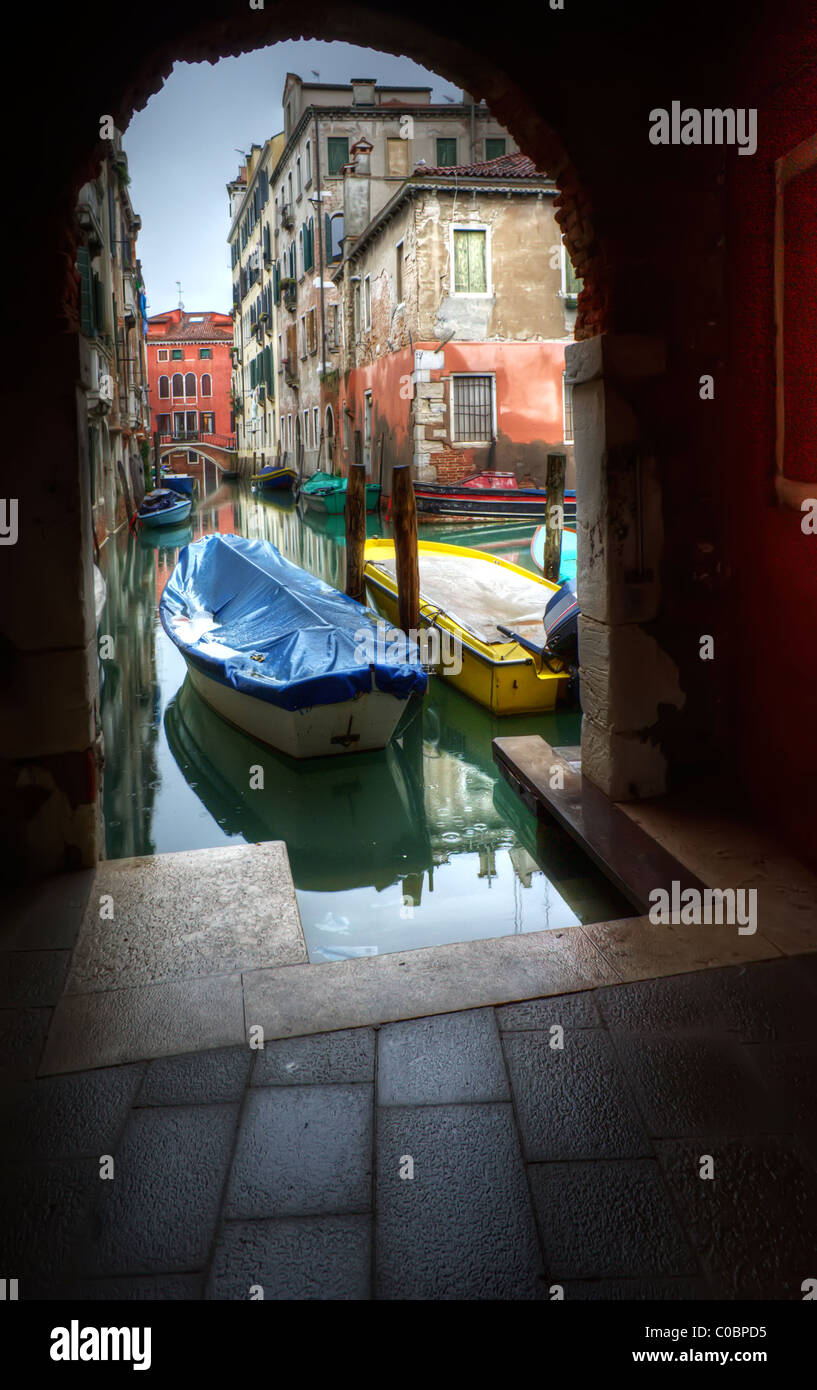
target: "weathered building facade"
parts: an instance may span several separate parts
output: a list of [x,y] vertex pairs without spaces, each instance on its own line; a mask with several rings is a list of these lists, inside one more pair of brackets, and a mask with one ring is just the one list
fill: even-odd
[[273,263],[270,205],[271,174],[280,157],[285,139],[279,133],[261,146],[253,145],[237,177],[228,187],[231,220],[229,234],[233,280],[232,299],[233,326],[231,403],[235,428],[239,465],[245,472],[263,464],[278,445],[279,433],[275,370],[273,357],[276,280]]
[[[515,473],[520,481],[544,482],[547,454],[557,448],[568,455],[568,484],[573,480],[569,387],[564,384],[564,349],[572,337],[577,286],[565,291],[564,250],[554,207],[557,187],[524,156],[516,154],[453,169],[419,167],[356,237],[345,239],[345,259],[333,276],[341,297],[343,350],[340,376],[327,384],[326,401],[343,422],[341,457],[348,467],[353,432],[359,429],[366,466],[390,492],[390,469],[396,464],[414,464],[414,476],[422,480],[455,481],[486,468]],[[345,170],[346,206],[354,206],[367,171],[353,164]]]
[[81,380],[85,390],[93,530],[98,545],[132,515],[144,492],[149,422],[148,387],[145,350],[146,304],[141,265],[136,255],[136,240],[142,223],[131,205],[127,160],[119,132],[115,130],[97,177],[81,187],[75,213],[81,236],[76,263],[81,293]]
[[[307,84],[290,72],[282,92],[285,132],[251,151],[236,180],[227,187],[231,198],[230,242],[233,273],[235,371],[234,376],[240,458],[246,463],[283,454],[305,474],[333,464],[338,430],[336,407],[329,398],[340,365],[341,333],[337,289],[330,271],[340,262],[347,239],[357,237],[396,193],[415,164],[455,166],[461,158],[512,153],[518,147],[485,106],[464,96],[461,104],[432,105],[430,88],[382,86],[372,79],[353,79],[350,84]],[[353,184],[345,176],[351,162],[355,168]]]

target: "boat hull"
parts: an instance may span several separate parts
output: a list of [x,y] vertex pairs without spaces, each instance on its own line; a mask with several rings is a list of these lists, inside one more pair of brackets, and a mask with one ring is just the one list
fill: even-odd
[[153,513],[139,514],[139,520],[144,527],[153,528],[178,525],[187,519],[191,513],[193,504],[191,499],[180,497],[179,503],[175,505]]
[[[420,629],[434,627],[451,634],[461,646],[461,668],[458,672],[444,667],[438,673],[444,680],[496,716],[534,714],[553,710],[559,700],[565,696],[569,678],[568,671],[553,672],[514,642],[487,644],[423,597],[421,575]],[[376,566],[377,552],[393,554],[393,544],[375,540],[367,545],[365,576],[373,606],[394,626],[398,626],[398,602],[396,581],[392,575]],[[420,547],[457,551],[466,555],[475,553],[456,547],[438,547],[426,542]],[[557,588],[543,583],[543,605]]]
[[227,686],[205,674],[185,657],[192,685],[210,708],[235,727],[262,742],[296,759],[306,759],[382,749],[386,747],[406,707],[406,702],[388,693],[373,691],[351,700],[290,711]]
[[161,479],[164,486],[171,490],[184,496],[193,498],[193,480],[192,476],[184,474],[167,474],[163,473]]
[[253,474],[251,480],[254,485],[264,490],[290,490],[297,480],[297,474],[293,469],[283,468],[268,472]]
[[[577,537],[575,531],[564,529],[562,536],[562,548],[560,570],[560,579],[575,579],[577,574]],[[540,572],[544,573],[544,556],[546,540],[546,526],[541,526],[536,529],[530,543],[530,552],[533,562]]]
[[[305,506],[320,514],[336,515],[343,514],[345,510],[346,487],[337,487],[316,492],[311,492],[304,488],[301,493]],[[380,484],[366,484],[366,513],[372,513],[378,510],[381,491]]]
[[[546,520],[547,495],[539,490],[470,488],[442,485],[424,485],[414,482],[417,511],[425,516],[434,517],[487,519]],[[576,524],[576,496],[567,494],[564,503],[564,519],[566,524]]]

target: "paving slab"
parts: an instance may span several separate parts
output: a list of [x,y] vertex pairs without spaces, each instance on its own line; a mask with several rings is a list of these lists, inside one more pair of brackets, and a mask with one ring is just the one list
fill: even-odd
[[[306,961],[307,955],[285,843],[267,843],[104,861],[99,866],[71,964],[66,990],[69,994],[129,987]],[[112,912],[112,919],[99,913]]]
[[598,1028],[602,1026],[602,1020],[595,1003],[595,991],[574,994],[507,1005],[496,1009],[497,1024],[501,1032],[528,1031],[532,1030],[545,1031],[556,1025],[566,1028]]
[[49,1298],[77,1300],[83,1302],[108,1301],[119,1302],[142,1301],[200,1301],[203,1296],[204,1274],[157,1274],[144,1276],[119,1277],[107,1279],[73,1279],[58,1289],[49,1292]]
[[295,1215],[344,1214],[371,1210],[372,1202],[372,1085],[322,1085],[250,1089],[245,1105],[225,1207],[227,1218],[252,1218]]
[[609,962],[619,980],[627,982],[731,965],[746,965],[756,961],[779,957],[783,953],[759,932],[740,937],[736,926],[717,926],[652,925],[647,916],[614,923],[601,923],[578,928]]
[[572,1279],[612,1277],[634,1278],[697,1274],[697,1261],[686,1242],[655,1159],[531,1164],[528,1173],[549,1278],[559,1282]]
[[618,1034],[613,1043],[632,1087],[647,1132],[655,1137],[767,1133],[781,1127],[783,1122],[776,1105],[745,1056],[742,1045],[728,1038]]
[[4,1164],[0,1169],[0,1266],[4,1277],[19,1278],[19,1300],[35,1297],[45,1289],[58,1283],[64,1275],[85,1227],[99,1186],[99,1166],[96,1159],[76,1159],[61,1162]]
[[43,1075],[76,1071],[243,1043],[245,1039],[241,979],[237,974],[69,996],[65,994],[57,1005],[40,1069]]
[[357,1028],[308,1037],[272,1041],[256,1052],[252,1078],[252,1086],[373,1082],[375,1066],[375,1030],[370,1028]]
[[140,1084],[143,1068],[139,1066],[126,1066],[86,1072],[82,1074],[19,1083],[0,1098],[0,1157],[7,1160],[30,1159],[50,1159],[98,1155],[112,1150],[118,1141]]
[[96,871],[89,869],[73,873],[56,875],[35,883],[21,886],[4,903],[2,922],[0,926],[0,951],[70,949],[74,946]]
[[817,1009],[817,975],[808,966],[811,957],[779,958],[765,963],[684,974],[597,991],[594,998],[607,1025],[613,1031],[652,1032],[659,1034],[686,1032],[698,1034],[717,1031],[730,1034],[745,1042],[760,1042],[778,1039],[809,1041],[814,1034],[814,1020]]
[[207,1294],[208,1298],[218,1300],[248,1300],[252,1286],[262,1287],[264,1300],[363,1300],[371,1297],[371,1260],[372,1222],[369,1214],[248,1221],[230,1221],[225,1224],[217,1242]]
[[652,1149],[625,1078],[608,1036],[601,1030],[577,1030],[565,1033],[563,1049],[550,1047],[551,1035],[533,1032],[504,1034],[502,1039],[526,1160],[534,1161],[652,1156]]
[[0,951],[0,1007],[36,1006],[48,1006],[56,1003],[62,991],[68,967],[70,952],[66,950],[42,951]]
[[711,1299],[712,1295],[704,1281],[691,1279],[647,1279],[623,1280],[608,1279],[596,1281],[563,1281],[564,1301],[600,1301],[607,1302],[626,1301],[662,1301],[673,1302]]
[[232,1150],[238,1115],[237,1104],[139,1109],[133,1111],[116,1154],[113,1180],[97,1180],[98,1193],[92,1234],[79,1253],[78,1270],[89,1276],[193,1272],[205,1266],[213,1239]]
[[[715,1298],[746,1300],[803,1300],[802,1281],[815,1278],[815,1249],[817,1245],[817,1172],[795,1144],[783,1138],[771,1137],[754,1140],[656,1141],[656,1152],[688,1236],[709,1275]],[[701,1153],[712,1156],[715,1176],[710,1181],[699,1177]]]
[[268,1038],[287,1037],[383,1023],[592,988],[618,980],[615,970],[576,927],[433,947],[347,961],[244,973],[246,1025],[260,1024]]
[[[535,1226],[510,1105],[505,1104],[388,1107],[378,1111],[376,1261],[378,1298],[408,1300],[535,1299],[547,1297]],[[413,1161],[413,1178],[399,1176],[409,1156]]]
[[384,1025],[378,1032],[378,1066],[377,1097],[379,1105],[403,1105],[503,1101],[509,1100],[508,1083],[493,1010],[482,1009]]
[[214,1103],[239,1100],[247,1084],[253,1055],[247,1045],[159,1059],[150,1063],[146,1069],[137,1101],[138,1106]]
[[0,1010],[0,1085],[6,1085],[15,1081],[35,1077],[44,1047],[53,1010],[49,1008],[18,1008]]
[[753,1067],[778,1106],[785,1128],[802,1139],[809,1149],[812,1158],[817,1159],[817,1041],[808,1043],[749,1044],[744,1047],[746,1058]]

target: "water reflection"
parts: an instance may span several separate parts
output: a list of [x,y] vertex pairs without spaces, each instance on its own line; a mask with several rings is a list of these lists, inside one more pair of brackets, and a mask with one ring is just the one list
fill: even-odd
[[[572,713],[498,720],[435,678],[425,699],[408,710],[388,750],[349,758],[295,763],[227,725],[205,705],[187,680],[185,663],[158,623],[157,602],[184,544],[214,530],[270,540],[290,559],[341,588],[345,578],[344,518],[302,515],[291,498],[255,495],[241,485],[223,484],[198,502],[188,525],[174,532],[135,538],[123,531],[103,548],[102,565],[109,591],[100,631],[114,635],[114,657],[103,662],[103,723],[106,745],[105,794],[107,854],[116,857],[272,839],[286,840],[311,959],[322,960],[569,925],[630,912],[557,829],[541,826],[499,777],[491,756],[492,736],[538,732],[556,745],[578,741],[578,717]],[[521,559],[534,528],[496,527],[453,532],[433,525],[427,531],[438,538],[475,546],[479,529],[484,546],[504,555],[516,545]],[[250,768],[259,763],[265,770],[265,788],[250,789]],[[382,517],[367,517],[369,534],[389,534]]]

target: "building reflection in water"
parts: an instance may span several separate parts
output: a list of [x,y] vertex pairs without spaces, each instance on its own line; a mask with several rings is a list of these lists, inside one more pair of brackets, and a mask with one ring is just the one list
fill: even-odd
[[[427,698],[410,704],[389,748],[380,753],[297,763],[255,742],[216,716],[192,689],[182,659],[157,622],[157,601],[184,545],[204,534],[234,532],[271,541],[291,560],[338,587],[345,583],[344,518],[302,517],[292,499],[267,499],[233,484],[220,486],[197,505],[187,527],[177,532],[120,533],[102,549],[109,601],[101,626],[115,637],[115,657],[103,663],[103,724],[106,744],[105,807],[109,857],[275,839],[286,841],[311,959],[324,960],[568,925],[631,914],[564,835],[538,822],[499,777],[490,753],[494,735],[537,731],[556,744],[576,742],[578,722],[574,714],[498,721],[438,679],[432,679]],[[250,789],[249,768],[257,763],[265,768],[264,789]],[[369,534],[385,534],[382,518],[368,517]]]

